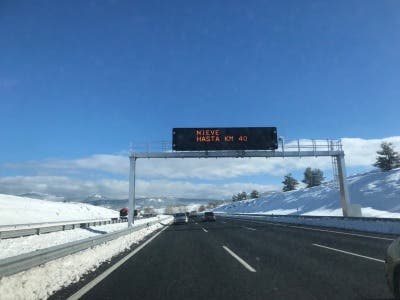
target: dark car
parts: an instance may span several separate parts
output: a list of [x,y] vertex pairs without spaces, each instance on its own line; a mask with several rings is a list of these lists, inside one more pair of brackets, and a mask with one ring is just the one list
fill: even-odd
[[216,221],[216,218],[213,212],[205,212],[203,217],[203,221]]
[[400,299],[400,239],[396,239],[396,240],[392,242],[390,246],[388,247],[385,262],[385,270],[387,282],[390,289],[395,296],[396,299]]

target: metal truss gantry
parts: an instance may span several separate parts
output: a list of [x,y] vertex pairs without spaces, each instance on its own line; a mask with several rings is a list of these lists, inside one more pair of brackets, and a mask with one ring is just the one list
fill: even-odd
[[146,144],[146,151],[138,152],[132,151],[130,155],[129,200],[129,210],[128,223],[131,227],[134,219],[133,214],[135,207],[136,185],[136,163],[137,159],[169,159],[178,158],[182,159],[187,158],[251,158],[255,157],[272,158],[299,157],[297,158],[308,157],[331,157],[335,161],[337,176],[340,192],[342,209],[344,217],[352,216],[349,191],[348,190],[346,170],[344,154],[340,140],[299,140],[285,143],[282,138],[278,149],[274,151],[268,150],[250,150],[240,151],[232,150],[210,151],[165,151],[166,142],[162,142],[162,150],[157,152],[150,152],[150,147]]

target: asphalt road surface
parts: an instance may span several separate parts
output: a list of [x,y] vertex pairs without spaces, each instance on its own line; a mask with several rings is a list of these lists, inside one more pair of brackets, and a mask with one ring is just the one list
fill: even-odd
[[81,299],[247,299],[393,299],[386,285],[384,274],[384,258],[386,248],[394,237],[367,233],[346,234],[346,231],[331,229],[324,231],[307,227],[286,225],[224,218],[218,218],[216,222],[209,223],[193,222],[187,225],[171,225],[151,241],[140,251],[129,259],[86,293]]

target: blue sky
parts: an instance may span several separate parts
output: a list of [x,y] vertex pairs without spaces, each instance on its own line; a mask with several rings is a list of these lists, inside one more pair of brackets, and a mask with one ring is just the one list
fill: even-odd
[[[40,162],[50,160],[77,160],[99,154],[123,155],[131,141],[170,140],[172,127],[255,126],[277,126],[279,134],[287,139],[306,138],[344,138],[380,139],[398,135],[398,117],[400,109],[400,18],[398,1],[227,1],[1,1],[0,6],[0,103],[0,176],[56,176],[64,173],[54,168],[44,170]],[[233,181],[277,184],[282,179],[272,174],[244,174],[234,178],[221,178],[221,184]],[[92,169],[91,177],[126,179],[125,173],[107,175],[100,169]],[[26,161],[36,161],[34,167],[22,168]],[[67,175],[77,179],[83,176],[81,172],[73,172]],[[293,169],[294,174],[301,174],[299,170]]]

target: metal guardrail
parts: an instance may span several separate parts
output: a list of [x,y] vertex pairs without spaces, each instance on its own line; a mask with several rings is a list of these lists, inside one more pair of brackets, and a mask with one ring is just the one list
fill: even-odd
[[81,240],[47,248],[15,256],[0,260],[0,278],[4,276],[9,276],[31,268],[68,255],[73,254],[115,239],[147,227],[156,223],[160,223],[164,220],[168,219],[168,217],[150,222],[133,227],[102,235]]
[[34,226],[43,227],[47,225],[60,225],[78,223],[90,222],[101,221],[107,221],[111,219],[116,219],[114,218],[97,218],[95,219],[86,219],[66,220],[56,221],[42,222],[30,223],[12,224],[0,225],[0,230],[4,229],[5,228],[12,228],[17,229],[20,227]]
[[350,220],[373,221],[378,221],[393,222],[400,223],[400,218],[388,218],[366,217],[353,217],[331,216],[320,216],[298,215],[284,215],[268,214],[264,214],[242,213],[229,213],[213,212],[217,215],[225,216],[250,216],[261,217],[280,218],[284,217],[300,219],[312,219],[316,220],[325,219]]
[[[37,235],[41,234],[46,233],[69,230],[77,228],[86,228],[92,226],[96,226],[116,223],[127,222],[127,219],[112,218],[106,220],[86,221],[82,222],[82,221],[74,223],[68,222],[66,220],[66,224],[60,224],[62,222],[57,222],[59,225],[45,226],[36,227],[19,229],[5,230],[0,230],[0,240],[3,239],[20,237],[32,235]],[[30,224],[36,226],[42,225],[47,223],[37,223],[35,224]],[[17,226],[29,226],[29,224],[24,224],[23,224]],[[9,228],[15,225],[12,225],[8,226]]]
[[384,218],[362,217],[349,217],[327,216],[314,216],[292,215],[251,214],[237,213],[235,214],[217,213],[216,214],[222,217],[242,219],[251,219],[263,222],[263,221],[284,224],[304,225],[314,227],[334,228],[355,231],[385,234],[396,236],[400,236],[400,219],[394,218]]

